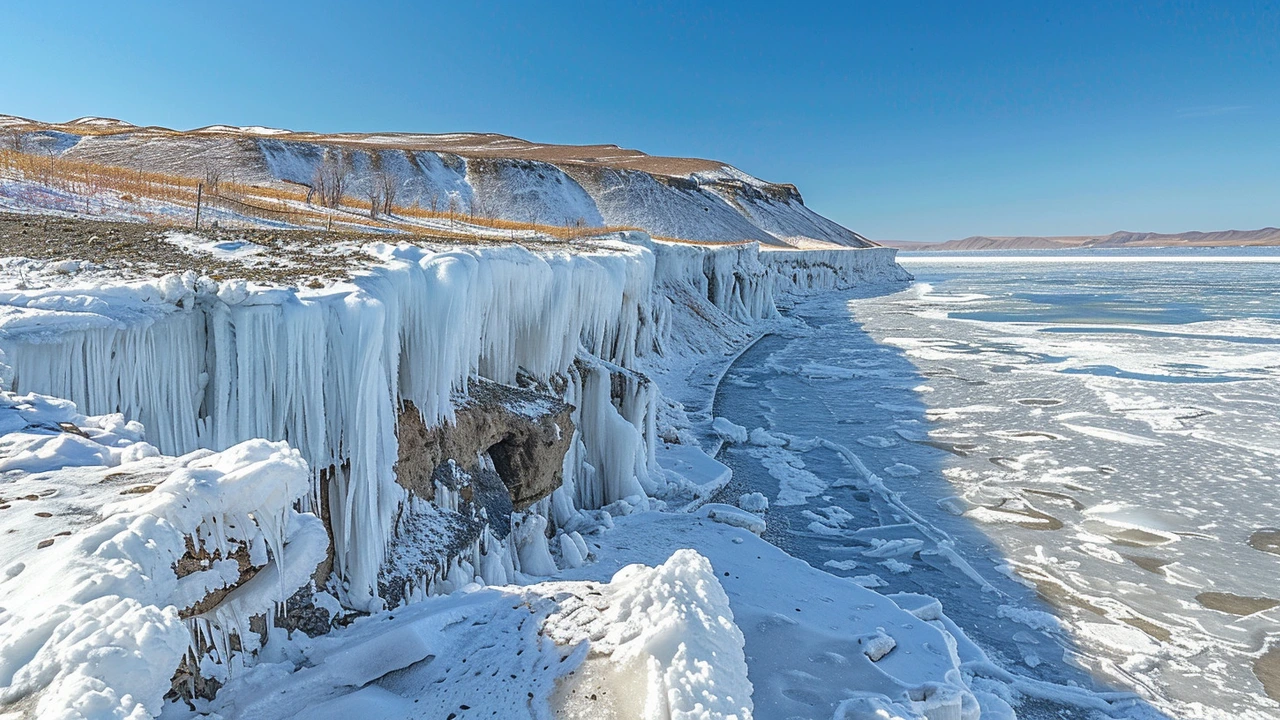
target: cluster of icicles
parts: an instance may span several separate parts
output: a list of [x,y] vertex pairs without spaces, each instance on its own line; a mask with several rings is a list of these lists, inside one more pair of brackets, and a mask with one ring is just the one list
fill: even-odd
[[[564,486],[535,509],[558,527],[571,529],[579,513],[622,501],[640,505],[664,483],[654,457],[656,387],[634,371],[640,358],[670,346],[672,303],[660,289],[678,285],[696,293],[739,323],[774,316],[773,283],[755,244],[715,247],[657,244],[639,232],[563,250],[532,252],[518,246],[434,252],[412,245],[378,245],[368,272],[324,289],[247,288],[241,283],[213,283],[190,273],[132,285],[129,310],[112,313],[122,286],[3,293],[0,300],[11,306],[40,307],[54,294],[88,299],[60,306],[82,308],[85,321],[35,333],[0,330],[0,343],[14,372],[12,388],[70,399],[86,414],[120,412],[145,424],[149,441],[175,456],[199,448],[220,450],[247,439],[285,440],[302,454],[312,470],[314,483],[301,509],[320,508],[321,472],[327,470],[335,571],[343,583],[342,601],[353,608],[376,606],[378,573],[407,493],[394,481],[397,407],[410,400],[430,425],[453,420],[452,396],[474,375],[512,384],[519,370],[542,379],[568,377],[565,401],[574,406],[575,437],[565,463]],[[619,375],[623,397],[611,396]]]
[[760,261],[768,267],[776,293],[806,292],[843,289],[862,283],[910,280],[911,276],[895,261],[897,250],[885,246],[852,251],[833,249],[787,250],[767,250],[759,253]]

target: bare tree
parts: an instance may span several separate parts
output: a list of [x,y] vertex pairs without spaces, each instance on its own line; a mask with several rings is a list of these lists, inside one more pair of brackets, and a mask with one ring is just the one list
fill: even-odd
[[205,174],[204,185],[208,192],[217,195],[222,175],[222,169],[210,165],[206,165],[205,170]]
[[367,189],[367,195],[370,205],[370,218],[373,219],[377,217],[379,209],[382,204],[382,199],[380,193],[380,184],[377,177],[371,177]]
[[394,206],[398,188],[398,182],[393,174],[386,172],[382,172],[379,177],[381,188],[382,210],[385,215],[391,215]]
[[4,146],[8,149],[14,152],[21,152],[23,147],[23,135],[19,130],[15,130],[5,133],[4,140]]
[[319,196],[322,205],[334,209],[338,208],[346,190],[346,186],[350,170],[348,159],[342,149],[326,149],[322,161],[317,167],[313,176],[312,187]]
[[447,211],[450,222],[453,223],[460,208],[457,194],[450,193],[447,207]]

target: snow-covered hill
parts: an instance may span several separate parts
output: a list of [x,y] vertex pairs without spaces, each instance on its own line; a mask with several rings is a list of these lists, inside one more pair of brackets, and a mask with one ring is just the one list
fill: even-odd
[[997,250],[1099,248],[1276,246],[1280,244],[1280,228],[1269,227],[1256,230],[1231,230],[1207,232],[1160,233],[1120,231],[1106,235],[1084,236],[976,236],[939,243],[922,243],[899,241],[889,241],[884,244],[904,250],[939,251]]
[[314,185],[318,170],[327,160],[340,163],[346,174],[346,193],[354,199],[366,199],[390,178],[397,205],[540,225],[639,228],[655,236],[706,242],[754,241],[784,247],[834,246],[867,247],[873,243],[807,208],[795,186],[765,182],[725,164],[709,160],[655,157],[614,146],[570,146],[542,145],[494,134],[313,134],[254,127],[213,126],[186,132],[136,126],[97,118],[61,124],[41,123],[0,115],[0,132],[7,147],[33,154],[198,179],[212,175],[244,185],[295,190]]

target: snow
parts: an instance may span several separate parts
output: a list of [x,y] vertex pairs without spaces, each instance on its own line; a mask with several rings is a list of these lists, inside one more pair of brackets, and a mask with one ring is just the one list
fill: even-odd
[[[1003,716],[1002,697],[1032,686],[997,667],[950,621],[936,600],[880,595],[887,581],[872,573],[845,579],[807,565],[760,539],[770,498],[751,492],[732,505],[705,502],[729,480],[728,469],[698,446],[726,438],[762,460],[780,484],[774,508],[806,504],[843,480],[809,471],[799,454],[815,448],[845,456],[860,488],[890,494],[849,449],[713,417],[707,392],[760,329],[781,327],[774,292],[805,292],[846,283],[899,279],[889,254],[774,257],[753,244],[713,248],[664,243],[631,232],[564,251],[493,247],[435,251],[406,244],[371,244],[369,267],[349,280],[311,291],[184,276],[96,284],[90,276],[35,290],[11,285],[0,297],[0,345],[13,372],[2,458],[15,464],[12,482],[42,492],[58,482],[63,503],[92,487],[102,516],[42,549],[40,527],[22,522],[24,551],[57,556],[110,522],[127,524],[128,563],[148,568],[115,575],[76,554],[80,566],[1,563],[13,579],[0,583],[0,641],[37,645],[48,634],[49,662],[0,646],[14,693],[56,704],[95,688],[106,707],[155,716],[178,662],[191,646],[213,646],[205,667],[224,685],[214,700],[162,706],[166,717],[208,712],[237,717],[447,717],[450,712],[505,717],[598,717],[608,712],[651,718],[850,717],[881,710],[912,718]],[[432,504],[409,496],[395,481],[396,417],[401,401],[411,400],[431,426],[452,420],[452,399],[475,375],[510,384],[523,377],[560,383],[575,426],[558,491],[513,517],[505,538],[486,531],[460,549],[436,544],[429,531],[461,513],[460,495],[438,488]],[[77,572],[131,579],[120,614],[93,613],[109,640],[135,662],[101,678],[86,649],[38,624],[31,593],[72,592],[55,574]],[[273,631],[263,645],[247,625],[304,586],[325,554],[324,526],[309,512],[328,505],[335,578],[315,602],[331,611],[369,613],[319,638]],[[870,566],[892,578],[923,550],[964,565],[945,540],[862,536],[865,558],[829,566],[845,574]],[[190,537],[222,552],[241,544],[261,569],[246,580],[225,560],[179,579],[170,568]],[[813,512],[815,523],[834,533],[857,533],[852,516],[831,505]],[[109,473],[143,473],[155,488],[134,498],[105,483]],[[215,590],[230,590],[214,607],[184,621],[180,612]],[[394,609],[383,603],[379,581],[391,576],[407,581]],[[438,568],[414,582],[408,571],[437,552]],[[74,627],[92,628],[87,611],[73,607]],[[50,392],[76,404],[17,393]],[[31,428],[32,413],[55,423]],[[58,427],[71,421],[85,436]]]
[[[196,236],[186,233],[171,233],[165,237],[164,241],[175,245],[193,254],[206,254],[222,260],[234,260],[244,262],[263,252],[265,248],[252,242],[241,240],[219,241],[208,241]],[[245,262],[250,266],[258,263]]]
[[726,485],[731,480],[732,472],[728,467],[711,457],[701,448],[694,444],[676,444],[664,442],[657,450],[657,457],[659,465],[667,475],[669,494],[691,497],[694,503],[704,501]]
[[713,431],[723,440],[728,443],[743,444],[748,443],[748,432],[746,428],[735,424],[723,417],[716,417],[712,424]]
[[549,618],[544,631],[562,645],[590,640],[590,651],[573,678],[559,689],[558,717],[589,718],[611,712],[618,717],[691,720],[749,720],[752,716],[752,686],[743,652],[744,637],[737,625],[728,599],[707,559],[691,549],[680,549],[660,566],[629,565],[618,571],[592,604],[598,613],[585,612],[588,607],[575,607]]
[[755,491],[751,493],[743,494],[739,499],[739,507],[749,512],[760,514],[768,511],[768,498],[761,493]]
[[728,505],[716,503],[708,503],[698,510],[698,515],[717,522],[745,529],[758,535],[762,535],[766,528],[765,521],[751,512]]
[[[235,631],[246,648],[251,638],[240,627],[249,616],[270,612],[310,579],[312,571],[325,556],[328,540],[318,517],[296,513],[292,504],[309,490],[309,471],[300,456],[284,444],[252,439],[218,454],[203,451],[178,458],[112,458],[110,453],[146,444],[119,434],[119,417],[79,417],[65,401],[3,393],[6,416],[24,421],[28,430],[13,434],[77,437],[82,443],[64,457],[46,442],[44,463],[7,472],[0,493],[23,498],[11,502],[43,508],[32,522],[28,513],[0,513],[0,530],[7,538],[0,554],[5,579],[0,588],[0,703],[23,702],[39,717],[144,717],[158,714],[175,668],[188,652],[200,653],[197,636],[212,644],[218,661],[230,660],[230,635]],[[223,557],[239,546],[257,553],[260,571],[213,606],[184,620],[178,613],[237,579],[239,572],[216,563],[179,577],[176,570],[179,559],[192,553]],[[99,442],[107,452],[96,466],[84,461],[83,446]],[[59,428],[58,423],[89,429],[90,439]],[[121,491],[121,481],[133,477],[150,482]]]
[[[536,224],[601,226],[605,223],[593,200],[580,185],[557,167],[548,163],[504,158],[469,159],[452,153],[420,150],[349,148],[346,152],[351,171],[348,181],[351,195],[367,198],[371,183],[377,182],[376,173],[389,175],[396,184],[396,202],[442,213],[453,211],[462,217],[474,215]],[[309,185],[328,148],[325,144],[262,137],[256,142],[272,179]]]

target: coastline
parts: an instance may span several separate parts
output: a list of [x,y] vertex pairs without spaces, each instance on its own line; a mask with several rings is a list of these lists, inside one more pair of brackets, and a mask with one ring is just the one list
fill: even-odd
[[[949,712],[961,718],[1046,717],[1061,710],[1144,718],[1160,716],[1135,693],[1109,690],[1054,659],[1020,654],[1006,637],[1035,637],[1049,648],[1053,616],[967,536],[966,523],[934,507],[949,496],[928,461],[905,457],[880,471],[855,435],[837,436],[850,418],[887,443],[890,410],[925,423],[924,406],[894,398],[925,382],[904,364],[902,378],[878,373],[890,350],[847,322],[845,303],[907,288],[896,265],[871,272],[858,260],[842,268],[825,255],[804,267],[802,253],[781,254],[789,274],[780,276],[753,246],[668,246],[636,235],[605,240],[582,253],[512,249],[422,251],[404,246],[374,247],[375,272],[357,282],[304,292],[171,280],[75,285],[8,290],[0,333],[20,390],[42,377],[57,379],[67,337],[101,331],[89,318],[133,319],[106,332],[136,345],[160,331],[170,340],[185,312],[202,324],[227,312],[235,329],[267,316],[286,329],[316,310],[315,321],[366,296],[391,309],[383,320],[401,342],[400,380],[386,363],[388,395],[404,395],[405,371],[439,373],[413,357],[451,358],[448,343],[422,356],[410,307],[452,298],[429,288],[443,280],[460,289],[458,270],[491,279],[469,291],[485,310],[477,316],[455,305],[460,324],[423,325],[421,338],[464,338],[468,321],[481,329],[456,377],[521,386],[530,395],[508,409],[548,419],[561,398],[573,406],[572,447],[564,457],[564,485],[512,515],[509,532],[487,520],[461,544],[441,541],[436,524],[475,517],[464,492],[439,485],[428,503],[411,498],[393,525],[394,560],[378,572],[406,585],[388,607],[353,607],[350,587],[300,584],[328,619],[305,634],[269,630],[254,650],[223,655],[235,673],[206,662],[220,688],[210,697],[173,697],[160,708],[166,718],[199,712],[285,714],[290,702],[331,714],[371,698],[397,708],[405,677],[424,682],[442,669],[421,664],[424,657],[465,658],[477,635],[439,625],[445,617],[512,619],[502,608],[525,603],[539,627],[559,639],[542,650],[550,665],[510,670],[535,690],[537,705],[592,713],[582,695],[620,697],[637,670],[618,659],[639,651],[679,678],[693,671],[655,646],[593,645],[613,623],[611,602],[584,615],[574,610],[595,592],[633,602],[645,576],[708,588],[696,598],[655,598],[651,616],[731,659],[712,680],[737,689],[719,707],[728,718],[735,703],[761,718],[801,716],[850,718],[881,710],[909,718]],[[773,352],[820,332],[842,341],[826,349],[854,362],[852,370],[812,352],[766,368],[798,383],[778,399],[791,407],[840,410],[803,431],[740,415],[720,402]],[[562,284],[579,274],[615,296],[622,310],[591,332],[577,309],[557,316],[595,341],[594,350],[556,355],[558,324],[527,343],[524,358],[505,355],[553,308],[564,310],[554,282],[506,305],[495,288],[549,274]],[[541,642],[519,623],[492,637],[495,667]],[[414,391],[413,405],[437,412],[437,422],[465,408],[464,394],[423,394],[447,372]],[[376,674],[342,662],[323,678],[306,669],[357,649],[387,655]],[[862,409],[827,407],[842,395],[821,388],[861,376],[869,383],[851,397]],[[423,702],[443,704],[483,689],[460,677]],[[296,379],[260,375],[267,398],[307,397],[307,388],[281,391]],[[38,306],[64,313],[61,335],[40,334]],[[476,493],[483,473],[510,471],[492,455],[462,485]],[[241,617],[270,617],[287,595],[261,598]],[[172,417],[154,427],[162,444],[187,437]],[[554,377],[565,367],[563,391],[528,379],[536,367]],[[303,511],[323,506],[303,484],[290,502]],[[897,432],[901,447],[932,447],[924,434]],[[261,706],[263,684],[281,685],[281,704]],[[423,647],[396,645],[405,632],[436,638]],[[768,496],[768,511],[735,499],[751,491]],[[722,633],[695,620],[716,614],[729,620]],[[478,706],[511,713],[513,698]],[[833,562],[815,562],[816,551],[845,553]],[[352,691],[350,673],[369,677],[363,690]],[[87,427],[108,421],[72,416],[71,424]],[[789,545],[787,528],[800,528],[807,538]],[[406,542],[429,549],[406,561]],[[318,437],[305,452],[327,458]],[[76,342],[83,359],[101,346]],[[195,429],[218,427],[217,416],[208,416]],[[167,469],[177,459],[160,456],[151,462]],[[769,399],[743,391],[748,405]],[[279,618],[298,627],[291,609]]]
[[[310,467],[306,483],[291,469],[289,484],[234,511],[224,490],[202,502],[206,516],[182,521],[198,553],[142,595],[113,598],[182,614],[160,621],[168,645],[139,651],[137,672],[127,680],[102,679],[100,666],[83,661],[62,665],[61,674],[0,689],[50,711],[89,683],[152,715],[235,700],[237,683],[280,671],[279,654],[303,656],[313,644],[291,628],[307,626],[330,647],[344,636],[340,625],[370,615],[392,621],[378,597],[391,581],[402,599],[429,603],[435,594],[515,582],[536,595],[546,576],[599,560],[600,537],[625,518],[708,495],[723,467],[708,457],[679,473],[663,467],[661,443],[701,454],[694,424],[679,404],[661,400],[646,370],[688,371],[682,357],[713,357],[706,377],[714,384],[760,323],[776,319],[773,276],[753,244],[714,247],[661,244],[633,232],[574,248],[433,248],[380,244],[366,246],[368,270],[312,289],[214,280],[190,273],[151,278],[84,262],[9,261],[0,336],[7,366],[5,403],[26,430],[8,435],[15,481],[38,488],[52,519],[34,524],[7,512],[0,522],[31,537],[32,548],[12,543],[0,563],[23,582],[0,586],[6,606],[30,608],[6,622],[5,632],[21,642],[48,643],[50,629],[92,621],[74,602],[49,625],[23,597],[55,586],[64,563],[83,563],[84,542],[71,525],[39,576],[22,568],[49,544],[35,539],[66,513],[84,513],[75,483],[107,477],[141,480],[135,513],[172,513],[153,493],[201,463],[217,463],[236,477],[259,458],[237,443],[250,438],[288,439],[292,446],[265,468]],[[465,492],[437,484],[432,502],[409,496],[391,471],[397,421],[394,402],[409,400],[427,423],[451,423],[473,373],[497,383],[525,382],[526,393],[562,392],[572,403],[573,434],[561,486],[525,507],[511,513],[511,529],[492,524]],[[797,254],[788,258],[792,286],[802,274],[817,284],[866,283],[899,275],[891,252],[826,252],[810,272]],[[284,512],[285,525],[262,524],[257,535],[226,537],[203,562],[204,526],[231,512],[265,519]],[[331,581],[309,583],[318,517],[330,538]],[[480,447],[479,465],[466,467],[455,482],[478,488],[481,474],[511,472]],[[718,585],[696,561],[649,557],[667,572]],[[744,516],[721,511],[675,516],[722,531]],[[951,679],[942,702],[976,707],[974,696]],[[509,410],[536,419],[557,401],[548,395]],[[228,575],[218,558],[246,552],[239,572]],[[388,661],[405,668],[418,651],[388,651]],[[190,632],[198,668],[179,660]],[[153,562],[139,545],[128,560],[140,566]],[[928,677],[940,682],[956,669],[949,663]],[[62,453],[74,447],[89,453],[83,460]],[[266,627],[258,637],[243,630],[256,622]],[[168,663],[181,666],[170,690]],[[141,632],[120,617],[124,636]],[[927,679],[910,673],[903,690]],[[293,639],[271,630],[283,621]],[[180,535],[168,552],[183,555]],[[41,653],[67,652],[52,642]],[[123,449],[102,455],[103,442]],[[271,589],[270,575],[289,578]]]

